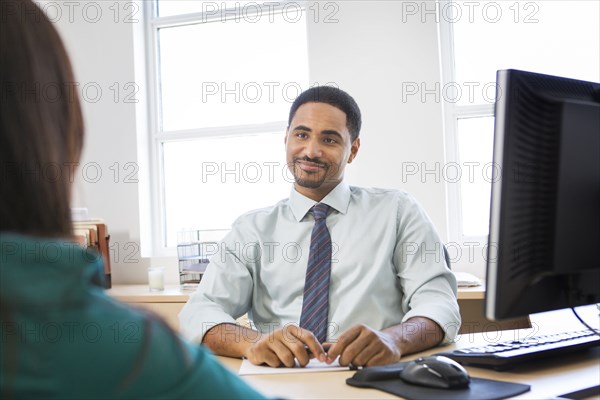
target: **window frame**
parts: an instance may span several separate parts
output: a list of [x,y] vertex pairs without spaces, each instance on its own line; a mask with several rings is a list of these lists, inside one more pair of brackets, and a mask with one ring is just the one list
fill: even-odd
[[[200,12],[160,17],[158,13],[158,0],[150,0],[142,3],[144,22],[144,46],[146,66],[147,98],[147,125],[148,129],[147,138],[149,181],[149,194],[150,232],[147,236],[151,243],[150,256],[166,257],[177,256],[176,247],[167,247],[166,203],[165,194],[163,144],[167,142],[203,138],[279,133],[284,131],[287,127],[287,120],[275,120],[263,123],[226,126],[169,131],[162,131],[161,96],[159,40],[158,33],[160,29],[222,20],[223,15],[207,16]],[[262,12],[281,12],[290,4],[299,5],[304,12],[306,8],[306,1],[295,1],[283,0],[276,3],[269,3],[269,7],[259,4]],[[225,20],[235,18],[234,14],[225,14]]]
[[[446,163],[460,165],[457,130],[458,120],[465,118],[494,117],[494,104],[458,105],[459,102],[443,101],[443,113]],[[448,231],[450,241],[460,245],[477,243],[479,247],[487,244],[487,235],[476,236],[464,234],[463,225],[462,194],[459,182],[454,183],[446,182],[447,198]],[[438,26],[438,35],[440,51],[442,88],[445,84],[456,83],[453,23],[448,19],[440,16]],[[453,9],[447,5],[454,0],[438,0],[438,9]]]

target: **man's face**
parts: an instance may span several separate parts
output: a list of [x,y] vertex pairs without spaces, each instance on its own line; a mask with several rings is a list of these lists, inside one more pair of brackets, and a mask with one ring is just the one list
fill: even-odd
[[311,102],[304,104],[298,108],[290,124],[285,139],[287,164],[295,179],[296,190],[302,194],[318,202],[342,180],[345,166],[353,160],[357,153],[360,143],[360,139],[352,140],[346,124],[346,114],[339,109],[328,104]]

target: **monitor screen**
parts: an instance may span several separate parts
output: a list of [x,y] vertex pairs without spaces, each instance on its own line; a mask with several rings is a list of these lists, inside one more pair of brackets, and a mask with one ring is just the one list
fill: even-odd
[[492,192],[487,264],[485,313],[488,319],[499,320],[540,312],[600,302],[600,84],[516,70],[502,70],[497,72],[497,89],[495,109],[494,163],[499,175],[492,181]]

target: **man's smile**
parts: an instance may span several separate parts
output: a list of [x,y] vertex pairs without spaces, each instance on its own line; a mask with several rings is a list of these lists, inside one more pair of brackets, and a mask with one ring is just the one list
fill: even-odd
[[327,166],[326,164],[317,162],[310,161],[302,159],[296,159],[295,161],[295,165],[301,170],[309,173],[313,173],[322,171],[326,170]]

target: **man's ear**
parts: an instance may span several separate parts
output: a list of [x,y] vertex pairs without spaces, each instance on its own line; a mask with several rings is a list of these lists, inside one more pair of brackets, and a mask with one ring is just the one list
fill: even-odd
[[288,128],[286,128],[284,135],[284,145],[288,144],[287,143],[287,139],[289,130],[289,126]]
[[360,138],[356,138],[352,143],[351,146],[351,150],[350,154],[348,158],[348,163],[351,163],[356,156],[360,147]]

